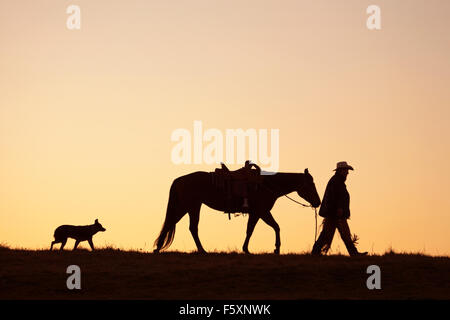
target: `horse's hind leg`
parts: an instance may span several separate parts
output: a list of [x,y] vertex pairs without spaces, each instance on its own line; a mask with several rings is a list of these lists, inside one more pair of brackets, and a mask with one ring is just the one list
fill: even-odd
[[268,213],[262,216],[261,217],[261,218],[263,221],[274,229],[276,235],[275,248],[274,252],[275,254],[279,254],[280,252],[281,241],[280,240],[280,229],[278,224],[275,220],[270,212],[268,212]]
[[191,233],[197,247],[198,252],[201,253],[206,253],[206,252],[202,246],[198,234],[198,227],[199,223],[200,211],[201,203],[197,204],[192,208],[188,212],[190,220],[190,224],[189,229]]

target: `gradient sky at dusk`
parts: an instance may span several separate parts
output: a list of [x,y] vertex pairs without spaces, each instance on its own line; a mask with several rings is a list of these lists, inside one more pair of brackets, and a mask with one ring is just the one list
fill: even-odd
[[[16,247],[49,248],[54,229],[61,224],[90,225],[97,217],[108,231],[94,237],[95,245],[150,250],[164,220],[170,185],[176,177],[196,170],[213,171],[216,165],[175,165],[171,160],[171,133],[178,128],[193,130],[194,120],[201,120],[205,129],[280,129],[280,172],[300,172],[309,167],[321,197],[338,161],[346,160],[356,169],[348,175],[347,186],[351,196],[351,230],[360,237],[359,246],[364,252],[383,253],[388,249],[450,255],[450,107],[450,1],[444,1],[239,1],[161,1],[112,0],[34,1],[1,0],[0,9],[0,242]],[[304,209],[284,198],[279,200],[271,212],[281,227],[282,253],[310,251],[314,237],[314,217],[312,209]],[[201,212],[199,234],[206,250],[240,250],[245,237],[247,217],[232,218],[203,206]],[[250,252],[268,252],[274,249],[275,235],[271,228],[260,220],[250,243]],[[186,217],[178,224],[172,249],[190,251],[195,249]],[[366,8],[373,3],[381,6],[382,30],[371,31],[366,28]],[[81,30],[68,30],[66,9],[71,3],[81,7]],[[337,234],[331,250],[345,252],[343,243]]]

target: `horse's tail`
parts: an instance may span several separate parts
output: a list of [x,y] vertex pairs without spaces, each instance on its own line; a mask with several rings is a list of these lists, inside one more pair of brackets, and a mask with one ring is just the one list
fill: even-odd
[[178,199],[174,185],[175,185],[175,181],[171,187],[169,195],[169,199],[166,214],[165,220],[159,235],[157,239],[155,240],[154,245],[157,248],[153,252],[159,252],[159,251],[169,247],[172,243],[174,239],[177,219],[178,210],[177,205]]

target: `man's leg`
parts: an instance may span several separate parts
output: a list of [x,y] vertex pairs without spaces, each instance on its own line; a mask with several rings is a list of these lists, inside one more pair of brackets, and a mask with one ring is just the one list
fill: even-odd
[[339,219],[337,223],[337,227],[341,237],[348,251],[351,256],[362,255],[368,254],[366,253],[368,252],[363,253],[359,253],[352,239],[350,230],[346,219]]
[[315,255],[321,255],[323,249],[325,246],[325,251],[329,251],[328,250],[331,246],[331,245],[337,225],[336,224],[336,220],[331,218],[325,218],[323,221],[323,227],[318,239],[317,240],[313,247],[312,254]]

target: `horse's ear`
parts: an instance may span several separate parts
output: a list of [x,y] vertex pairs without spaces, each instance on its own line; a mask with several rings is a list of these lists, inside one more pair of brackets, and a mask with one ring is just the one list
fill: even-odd
[[96,218],[95,223],[98,224],[98,219],[97,220]]
[[304,172],[305,174],[309,174],[308,168],[306,168]]

